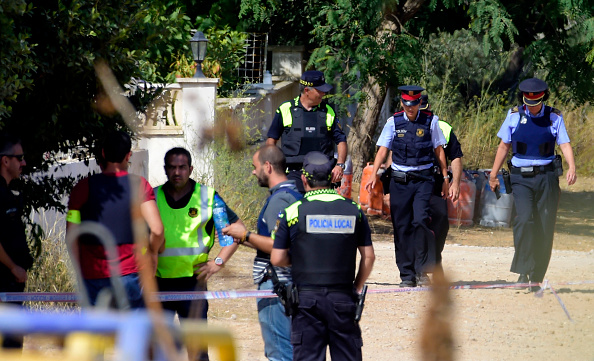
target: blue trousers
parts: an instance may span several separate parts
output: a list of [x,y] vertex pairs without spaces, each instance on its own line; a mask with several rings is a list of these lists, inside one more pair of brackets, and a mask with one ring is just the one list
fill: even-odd
[[[144,308],[145,306],[139,281],[139,277],[137,273],[133,273],[121,277],[130,305],[131,309]],[[110,288],[112,287],[110,278],[103,278],[99,279],[84,279],[84,283],[86,288],[91,306],[96,304],[98,293],[105,288]]]
[[[284,307],[281,303],[279,298],[257,298],[258,317],[265,346],[265,356],[271,361],[289,361],[293,359],[293,349],[290,338],[291,332],[291,322],[289,317],[284,314]],[[270,279],[258,285],[258,290],[272,290],[273,284]]]
[[326,360],[326,349],[329,345],[331,360],[350,361],[362,361],[362,353],[361,349],[363,344],[359,325],[354,322],[356,305],[354,293],[336,292],[330,292],[322,290],[318,291],[299,291],[299,304],[297,313],[293,317],[291,339],[294,349],[294,355],[293,360],[322,361]]

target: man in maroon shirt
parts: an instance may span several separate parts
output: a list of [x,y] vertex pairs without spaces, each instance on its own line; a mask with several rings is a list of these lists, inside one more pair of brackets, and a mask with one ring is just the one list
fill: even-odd
[[131,140],[128,134],[119,131],[108,134],[103,144],[102,153],[104,160],[102,172],[83,179],[71,191],[67,221],[67,232],[71,230],[83,221],[92,221],[100,223],[110,231],[115,240],[118,253],[117,261],[113,262],[108,261],[103,245],[94,235],[82,234],[78,240],[78,247],[74,247],[74,255],[78,257],[83,279],[91,304],[95,305],[99,292],[103,289],[111,286],[110,277],[113,271],[121,275],[131,308],[144,307],[138,276],[138,265],[135,253],[139,251],[134,243],[131,210],[134,195],[140,200],[140,212],[150,230],[149,246],[148,250],[156,266],[157,253],[164,249],[164,231],[152,188],[144,178],[127,172],[131,151]]

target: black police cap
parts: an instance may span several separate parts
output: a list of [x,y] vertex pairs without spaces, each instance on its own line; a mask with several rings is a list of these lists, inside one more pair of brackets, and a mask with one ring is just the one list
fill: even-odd
[[546,82],[537,78],[531,78],[523,81],[519,84],[519,89],[522,94],[522,101],[527,105],[531,106],[535,106],[546,100],[548,97],[548,86]]
[[324,74],[320,71],[315,70],[311,70],[303,73],[300,80],[300,84],[308,87],[312,87],[320,91],[325,92],[329,92],[332,88],[331,84],[326,84]]
[[419,86],[413,85],[408,85],[404,86],[397,87],[401,92],[401,100],[403,104],[409,106],[413,106],[419,104],[421,100],[421,92],[426,89]]
[[332,159],[330,159],[323,153],[317,151],[313,151],[306,154],[304,158],[302,172],[308,179],[313,180],[331,180],[331,174],[334,163]]

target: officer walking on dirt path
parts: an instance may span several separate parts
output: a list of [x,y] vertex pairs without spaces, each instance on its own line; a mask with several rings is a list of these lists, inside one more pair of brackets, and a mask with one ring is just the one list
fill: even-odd
[[[544,105],[549,96],[548,84],[541,79],[529,78],[519,84],[520,95],[523,105],[517,106],[509,110],[506,118],[497,135],[501,139],[490,175],[489,184],[493,192],[500,186],[497,174],[501,168],[511,147],[512,157],[509,163],[512,190],[517,215],[515,219],[513,228],[515,252],[510,271],[519,274],[518,283],[539,283],[543,281],[551,256],[556,216],[560,193],[559,178],[563,173],[561,158],[555,155],[555,142],[559,145],[569,167],[566,174],[567,185],[573,185],[577,180],[574,155],[560,110]],[[533,291],[538,290],[538,286],[531,286]]]

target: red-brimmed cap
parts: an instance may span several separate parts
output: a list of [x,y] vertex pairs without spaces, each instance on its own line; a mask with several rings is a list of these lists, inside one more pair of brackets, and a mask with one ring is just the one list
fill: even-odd
[[411,106],[419,104],[421,100],[421,92],[425,89],[421,87],[414,85],[408,85],[406,86],[401,86],[397,88],[401,91],[401,99],[404,105]]

